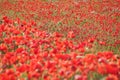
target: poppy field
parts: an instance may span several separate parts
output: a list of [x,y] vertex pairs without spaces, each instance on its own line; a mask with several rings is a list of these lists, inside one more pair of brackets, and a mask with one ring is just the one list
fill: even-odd
[[120,0],[0,0],[0,80],[120,80]]

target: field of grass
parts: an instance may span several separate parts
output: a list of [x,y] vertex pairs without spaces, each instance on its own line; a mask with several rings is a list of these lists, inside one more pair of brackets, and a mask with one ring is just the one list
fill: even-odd
[[0,0],[0,80],[120,80],[120,4],[120,0]]

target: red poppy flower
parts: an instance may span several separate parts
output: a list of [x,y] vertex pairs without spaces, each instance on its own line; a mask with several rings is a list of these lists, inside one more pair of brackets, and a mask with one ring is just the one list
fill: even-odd
[[115,64],[106,64],[106,70],[108,74],[113,74],[117,75],[119,71],[119,69],[117,65]]
[[6,44],[2,43],[4,44],[0,44],[0,50],[2,51],[6,51],[7,49],[7,48]]
[[75,33],[73,31],[69,31],[71,32],[68,32],[68,38],[74,38],[75,37]]
[[117,76],[113,75],[108,75],[105,80],[119,80]]

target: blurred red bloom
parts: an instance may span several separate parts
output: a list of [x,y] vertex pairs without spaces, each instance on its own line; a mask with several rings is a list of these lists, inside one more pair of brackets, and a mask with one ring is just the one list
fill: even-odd
[[103,52],[105,58],[109,59],[112,58],[113,54],[114,53],[109,51],[107,52]]
[[0,50],[2,51],[6,51],[7,49],[7,48],[6,44],[2,43],[4,44],[0,44]]
[[97,69],[98,73],[102,74],[106,74],[106,69],[105,64],[101,63],[103,64],[98,64],[97,66],[99,67]]
[[104,41],[99,41],[99,44],[102,45],[106,45],[106,42]]
[[113,75],[108,75],[105,80],[119,80],[117,76]]
[[29,67],[27,64],[23,64],[25,65],[21,65],[21,66],[17,68],[17,72],[18,71],[21,73],[27,71],[28,71]]
[[75,75],[74,79],[77,80],[87,80],[87,76],[81,75]]
[[68,32],[68,33],[67,37],[70,38],[74,38],[75,37],[75,33],[72,31]]
[[117,75],[119,71],[119,69],[117,65],[115,64],[106,64],[106,70],[108,74],[113,74]]

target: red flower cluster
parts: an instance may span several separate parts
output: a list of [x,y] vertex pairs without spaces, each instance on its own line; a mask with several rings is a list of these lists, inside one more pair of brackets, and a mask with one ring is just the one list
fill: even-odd
[[[42,30],[46,30],[51,32],[58,31],[62,33],[70,32],[68,33],[70,38],[75,36],[73,35],[76,35],[80,35],[77,37],[79,37],[81,41],[86,39],[90,37],[96,37],[96,39],[100,40],[99,43],[101,45],[106,45],[106,42],[108,45],[106,46],[110,46],[110,45],[114,46],[118,46],[120,38],[119,36],[120,32],[119,24],[120,26],[119,19],[119,11],[120,11],[119,7],[120,1],[118,0],[114,0],[110,1],[105,0],[101,1],[97,0],[61,0],[39,0],[23,1],[25,0],[17,1],[9,1],[5,0],[0,2],[0,15],[8,15],[10,18],[15,19],[19,17],[20,18],[26,21],[31,21],[31,23],[29,24],[36,25],[42,29]],[[7,23],[11,21],[6,18],[8,17],[4,17],[4,18],[6,22]],[[33,20],[36,22],[38,23],[36,24],[34,23]],[[26,24],[26,22],[23,22],[23,24]],[[15,31],[16,34],[19,32]],[[74,34],[72,34],[74,30]],[[19,20],[18,18],[16,21]]]
[[[23,80],[27,79],[32,80],[44,79],[45,80],[60,80],[64,79],[67,80],[71,79],[78,80],[84,80],[95,79],[99,79],[99,77],[94,76],[95,74],[101,76],[100,78],[104,78],[107,80],[119,80],[120,78],[120,59],[118,55],[112,54],[114,53],[109,51],[107,52],[100,52],[88,54],[85,54],[88,50],[93,48],[95,39],[96,38],[92,38],[88,40],[81,42],[80,41],[75,43],[73,39],[76,35],[75,36],[73,31],[72,31],[68,33],[67,37],[60,33],[56,32],[52,33],[54,34],[43,31],[42,31],[35,27],[33,23],[25,23],[21,21],[20,20],[18,25],[18,22],[7,19],[9,18],[4,18],[4,22],[0,25],[0,35],[1,33],[0,42],[0,80],[16,80],[18,79]],[[17,22],[17,25],[13,24]]]
[[120,35],[120,12],[120,0],[16,0],[0,0],[0,80],[120,80]]

